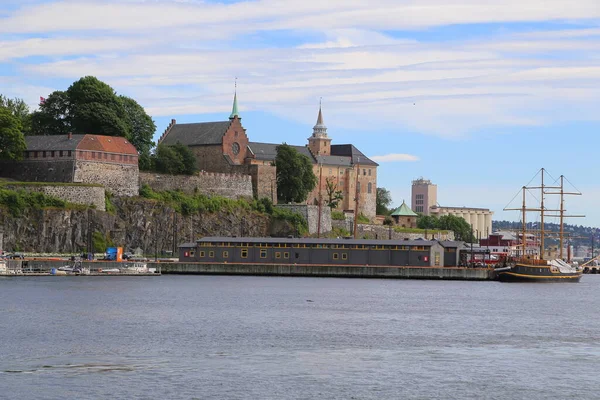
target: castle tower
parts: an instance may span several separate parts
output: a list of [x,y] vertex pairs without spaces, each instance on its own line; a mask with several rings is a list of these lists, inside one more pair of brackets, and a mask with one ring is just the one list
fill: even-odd
[[323,122],[322,109],[321,104],[320,104],[318,116],[316,125],[313,128],[313,132],[312,136],[308,138],[309,143],[308,146],[313,155],[320,155],[327,156],[331,154],[330,146],[331,140],[327,134],[327,128]]

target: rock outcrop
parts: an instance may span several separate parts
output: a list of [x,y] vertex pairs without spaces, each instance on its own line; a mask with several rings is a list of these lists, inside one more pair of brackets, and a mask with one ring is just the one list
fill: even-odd
[[201,213],[185,217],[173,209],[155,201],[142,198],[122,198],[113,198],[115,212],[106,212],[92,209],[84,210],[65,210],[61,209],[27,210],[19,217],[12,216],[6,209],[0,208],[0,231],[3,237],[2,250],[47,253],[72,253],[85,251],[91,232],[104,238],[111,244],[128,249],[141,249],[146,254],[163,253],[175,250],[181,243],[194,241],[203,236],[286,236],[295,233],[293,228],[287,222],[273,219],[268,215],[242,209],[212,213]]

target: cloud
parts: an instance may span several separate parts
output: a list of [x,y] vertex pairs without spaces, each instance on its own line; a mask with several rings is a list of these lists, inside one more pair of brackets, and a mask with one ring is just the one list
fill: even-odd
[[414,155],[406,154],[401,154],[398,153],[394,154],[390,154],[378,156],[374,156],[370,157],[374,161],[383,163],[388,162],[414,162],[419,161],[419,157]]
[[[576,0],[566,9],[560,0],[503,1],[459,0],[424,0],[402,4],[394,0],[333,0],[326,2],[289,1],[261,0],[230,3],[167,0],[135,1],[66,0],[24,5],[0,19],[0,70],[15,71],[21,86],[63,88],[83,75],[94,75],[112,85],[119,92],[135,97],[154,117],[224,112],[230,110],[233,77],[238,76],[240,102],[244,110],[259,110],[299,122],[313,121],[317,98],[324,97],[328,123],[340,129],[390,129],[393,136],[408,131],[458,140],[496,126],[537,126],[572,120],[600,120],[594,106],[600,102],[600,66],[598,29],[584,22],[600,16],[597,0]],[[452,24],[531,21],[549,21],[559,28],[566,17],[581,23],[581,29],[547,30],[515,34],[508,29],[466,38],[434,35],[425,41],[414,39],[428,33],[409,31]],[[41,92],[26,101],[35,104]]]

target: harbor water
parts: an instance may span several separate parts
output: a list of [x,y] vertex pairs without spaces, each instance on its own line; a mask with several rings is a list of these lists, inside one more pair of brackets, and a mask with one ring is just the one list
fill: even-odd
[[579,284],[508,284],[488,282],[264,277],[238,276],[81,277],[0,278],[0,399],[457,399],[599,399],[600,366],[600,275],[585,275]]

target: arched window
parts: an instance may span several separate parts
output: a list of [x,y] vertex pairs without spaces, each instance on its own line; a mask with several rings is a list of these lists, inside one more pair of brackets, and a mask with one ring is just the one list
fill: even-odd
[[372,184],[370,181],[368,184],[368,192],[369,194],[372,193]]

